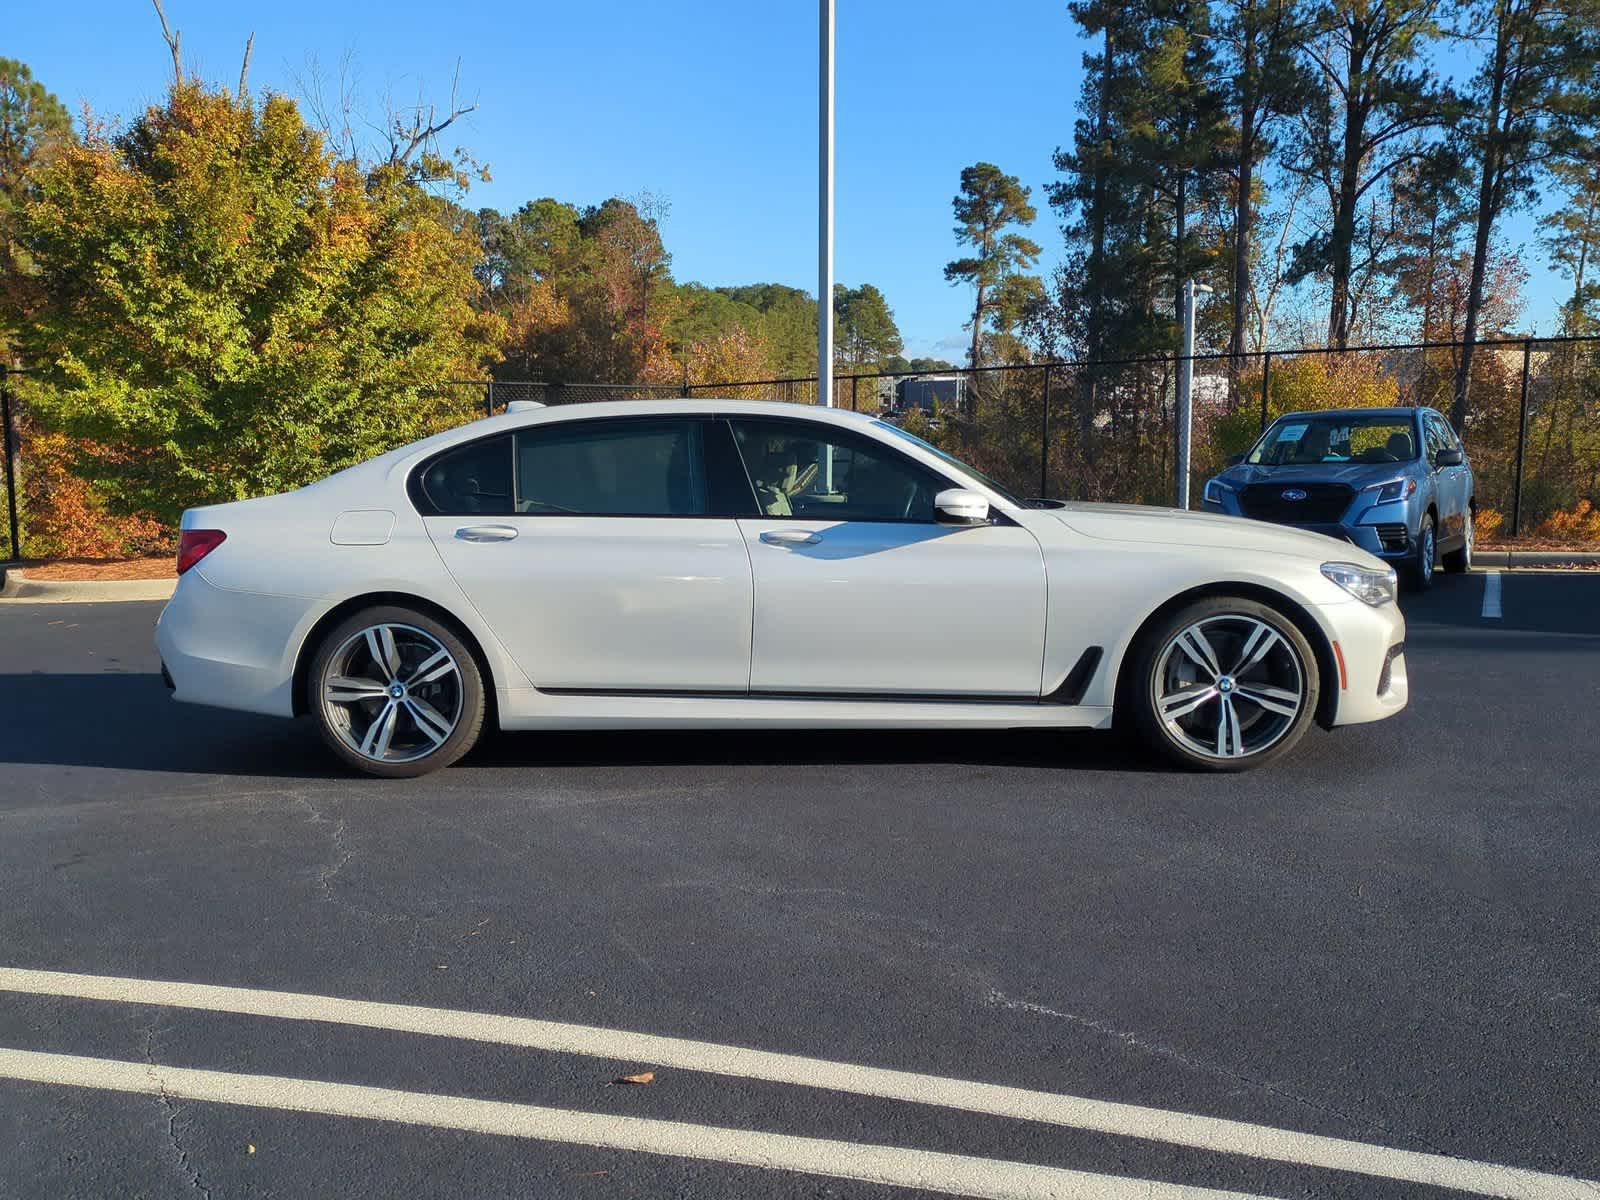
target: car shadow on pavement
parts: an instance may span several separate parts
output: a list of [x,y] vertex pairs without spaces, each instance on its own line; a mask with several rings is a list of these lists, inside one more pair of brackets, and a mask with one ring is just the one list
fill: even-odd
[[341,773],[306,723],[173,703],[158,674],[107,672],[70,674],[0,674],[0,764],[38,764],[225,775],[281,777],[330,777]]
[[[311,723],[174,703],[156,674],[106,673],[0,675],[0,764],[33,764],[252,777],[353,778],[323,746]],[[540,732],[492,733],[460,765],[480,768],[617,766],[949,763],[1165,773],[1170,769],[1162,760],[1114,735],[1087,730],[764,730]]]
[[1153,754],[1110,733],[1085,730],[642,730],[496,733],[460,765],[482,767],[540,766],[559,767],[710,765],[736,766],[950,764],[1166,774],[1174,769]]

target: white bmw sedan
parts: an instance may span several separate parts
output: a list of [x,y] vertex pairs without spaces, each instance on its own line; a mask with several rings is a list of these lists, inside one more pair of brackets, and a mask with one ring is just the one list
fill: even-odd
[[314,721],[334,755],[375,776],[417,776],[460,759],[491,721],[503,729],[1132,727],[1155,750],[1191,769],[1237,770],[1286,755],[1314,721],[1326,727],[1373,721],[1401,710],[1408,690],[1394,571],[1374,556],[1328,537],[1227,517],[1153,508],[1026,501],[896,426],[862,415],[778,403],[676,400],[576,405],[508,413],[411,444],[290,494],[190,510],[182,518],[178,586],[156,629],[164,673],[178,700]]

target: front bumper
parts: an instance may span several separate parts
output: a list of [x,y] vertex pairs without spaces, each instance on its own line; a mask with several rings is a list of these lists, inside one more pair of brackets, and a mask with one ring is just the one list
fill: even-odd
[[1398,606],[1391,603],[1376,607],[1355,600],[1321,607],[1320,614],[1334,644],[1339,679],[1335,683],[1338,689],[1332,722],[1335,726],[1367,723],[1396,714],[1408,704],[1409,682],[1404,649],[1406,627]]
[[[1359,492],[1351,508],[1340,521],[1331,523],[1268,522],[1309,532],[1318,533],[1355,546],[1375,556],[1392,561],[1404,560],[1414,552],[1414,534],[1420,518],[1420,510],[1414,513],[1412,503],[1402,500],[1380,505],[1365,503]],[[1208,500],[1202,503],[1202,511],[1248,519],[1240,508],[1235,493],[1224,493],[1224,503]]]

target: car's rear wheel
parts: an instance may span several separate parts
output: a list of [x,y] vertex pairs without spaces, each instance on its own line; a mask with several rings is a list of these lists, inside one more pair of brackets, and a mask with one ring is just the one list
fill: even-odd
[[1144,739],[1168,758],[1194,770],[1237,771],[1261,765],[1289,753],[1304,734],[1317,708],[1319,685],[1315,655],[1305,637],[1291,620],[1269,605],[1241,597],[1214,597],[1197,602],[1170,616],[1142,636],[1134,652],[1134,683],[1127,700]]
[[1448,571],[1455,573],[1467,572],[1471,570],[1475,530],[1475,513],[1470,507],[1466,514],[1463,544],[1457,549],[1446,553],[1443,557],[1443,564]]
[[1416,539],[1414,552],[1405,569],[1405,580],[1410,589],[1418,592],[1425,591],[1431,586],[1438,559],[1436,526],[1431,512],[1423,515]]
[[384,606],[358,612],[332,630],[321,643],[308,676],[307,706],[328,746],[345,762],[369,774],[392,778],[418,776],[449,765],[470,750],[481,732],[485,714],[485,688],[474,656],[456,633],[431,616],[407,608]]

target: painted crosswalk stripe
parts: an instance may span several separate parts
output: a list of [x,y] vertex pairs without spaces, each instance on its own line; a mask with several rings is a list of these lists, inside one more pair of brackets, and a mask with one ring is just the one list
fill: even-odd
[[1503,619],[1502,608],[1502,577],[1500,572],[1492,571],[1485,574],[1485,584],[1482,602],[1481,617],[1487,619]]
[[529,1018],[246,988],[0,967],[0,990],[336,1024],[499,1044],[779,1083],[955,1109],[1318,1168],[1325,1168],[1515,1200],[1597,1200],[1600,1184],[1567,1176],[1155,1108],[698,1041]]
[[330,1116],[355,1118],[728,1163],[997,1200],[1265,1200],[1249,1194],[923,1150],[718,1127],[303,1079],[233,1073],[0,1048],[0,1078]]

